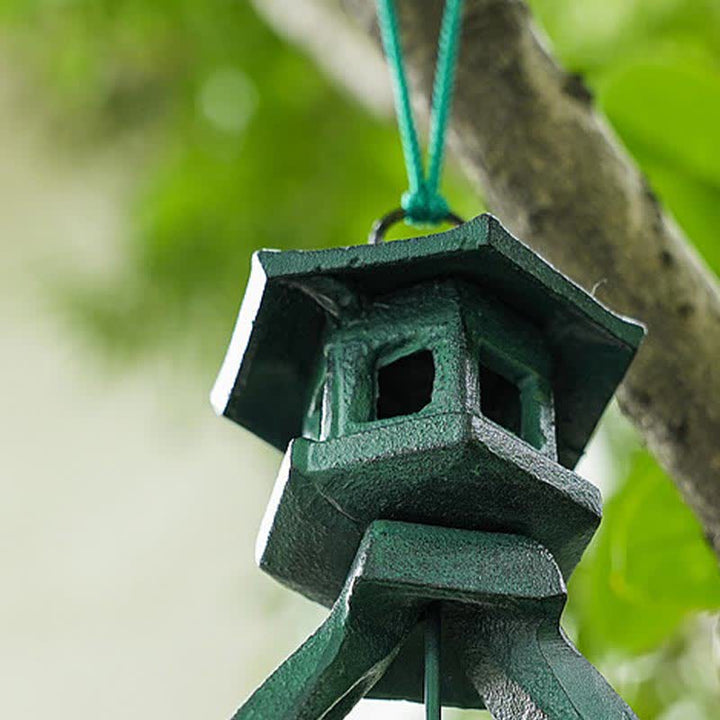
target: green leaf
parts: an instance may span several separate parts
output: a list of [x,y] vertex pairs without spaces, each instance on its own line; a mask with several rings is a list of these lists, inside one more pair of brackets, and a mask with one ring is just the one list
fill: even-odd
[[607,505],[601,529],[570,583],[570,614],[578,627],[579,648],[597,661],[613,653],[638,653],[654,650],[674,633],[685,618],[696,611],[720,609],[720,575],[716,559],[705,540],[698,522],[670,480],[647,454],[641,453],[623,485]]
[[600,103],[615,127],[631,151],[652,149],[653,154],[697,177],[720,187],[720,74],[715,70],[698,63],[684,63],[680,61],[655,62],[645,59],[623,65],[607,75],[600,88]]

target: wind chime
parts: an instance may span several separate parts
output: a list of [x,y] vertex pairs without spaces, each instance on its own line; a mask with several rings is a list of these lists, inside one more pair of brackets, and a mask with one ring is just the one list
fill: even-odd
[[[369,244],[315,251],[257,251],[232,342],[211,397],[216,410],[286,452],[258,540],[259,567],[285,585],[332,609],[325,623],[236,711],[235,720],[339,720],[364,696],[424,702],[428,720],[440,719],[442,706],[488,709],[496,720],[618,720],[636,716],[566,638],[558,622],[566,600],[566,582],[600,522],[601,498],[596,488],[572,471],[605,407],[630,364],[644,333],[640,325],[615,315],[511,235],[489,214],[461,224],[437,192],[461,17],[461,0],[448,0],[442,24],[431,126],[430,171],[426,179],[410,107],[392,0],[378,0],[379,17],[386,53],[394,75],[399,119],[412,184],[400,208],[375,225]],[[432,224],[447,219],[459,225],[446,233],[384,244],[385,229],[400,218]]]

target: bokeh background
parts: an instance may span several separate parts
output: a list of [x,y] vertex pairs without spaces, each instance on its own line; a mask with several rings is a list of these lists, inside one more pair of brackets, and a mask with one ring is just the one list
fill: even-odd
[[[405,182],[399,142],[384,100],[369,110],[275,30],[245,0],[3,0],[0,7],[0,287],[2,426],[0,452],[0,716],[15,719],[224,718],[322,620],[324,611],[266,579],[253,565],[254,538],[280,459],[276,452],[211,412],[207,396],[225,349],[246,279],[250,252],[257,247],[306,248],[362,242],[372,219],[395,205]],[[697,522],[619,413],[611,407],[580,471],[601,486],[608,505],[602,527],[573,579],[565,626],[580,648],[596,663],[644,720],[717,720],[720,716],[719,574]],[[583,75],[622,141],[646,172],[654,188],[716,273],[720,268],[720,8],[719,0],[535,0],[531,3],[565,67]],[[446,183],[453,206],[467,216],[484,209],[482,199],[451,166]],[[362,702],[352,718],[421,718],[419,706]]]

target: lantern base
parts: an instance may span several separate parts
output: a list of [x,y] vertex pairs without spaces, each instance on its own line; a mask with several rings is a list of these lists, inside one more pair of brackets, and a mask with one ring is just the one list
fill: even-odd
[[551,554],[541,544],[521,536],[461,530],[377,520],[368,527],[342,592],[326,621],[238,710],[233,720],[340,720],[365,695],[422,701],[422,692],[417,686],[417,648],[408,641],[430,604],[439,609],[443,630],[440,654],[442,669],[441,704],[467,707],[487,707],[495,718],[526,717],[562,720],[637,720],[636,716],[593,667],[570,644],[558,624],[567,596],[562,574]]

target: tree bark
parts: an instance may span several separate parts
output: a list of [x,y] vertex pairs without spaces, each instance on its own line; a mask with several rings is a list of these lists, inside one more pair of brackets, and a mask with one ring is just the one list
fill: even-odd
[[[514,233],[611,308],[646,323],[649,334],[618,394],[620,406],[641,432],[653,454],[672,477],[703,526],[708,540],[720,557],[720,286],[673,221],[664,213],[647,182],[592,105],[592,96],[577,77],[567,74],[552,60],[523,0],[466,0],[450,139],[452,148],[471,179],[479,185],[492,211]],[[426,107],[432,86],[439,23],[444,0],[398,0],[408,70],[420,102]],[[344,10],[370,35],[377,38],[373,0],[341,0]],[[315,6],[337,13],[339,0],[302,0]],[[276,5],[283,0],[257,0],[258,5]]]

